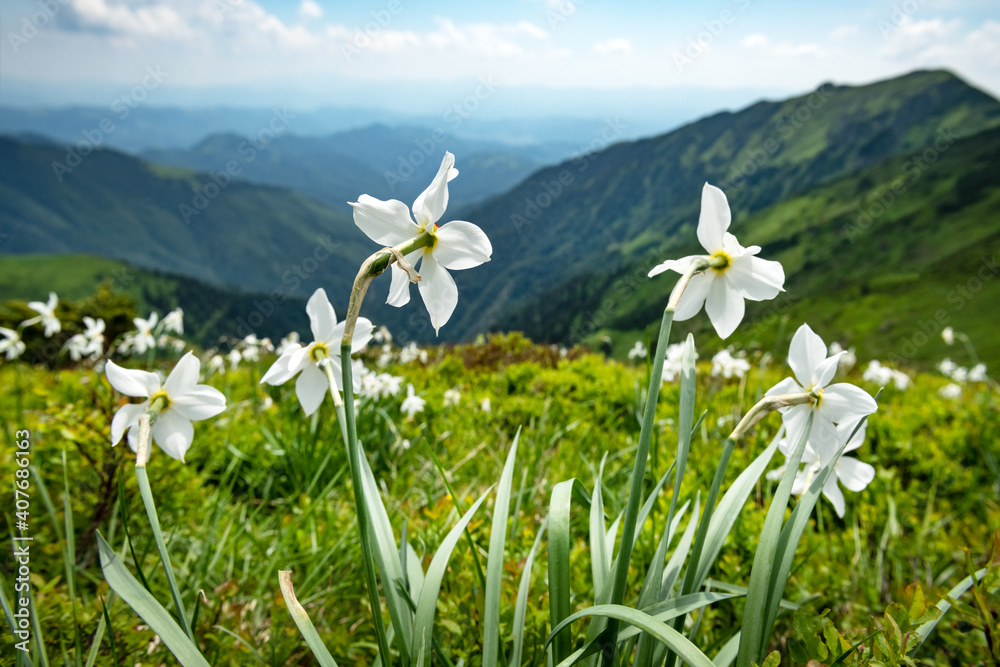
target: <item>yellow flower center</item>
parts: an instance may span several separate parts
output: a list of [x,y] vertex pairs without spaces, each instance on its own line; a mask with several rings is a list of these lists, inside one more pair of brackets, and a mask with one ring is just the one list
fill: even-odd
[[328,348],[325,343],[317,342],[310,347],[309,356],[315,362],[328,357]]
[[712,254],[709,259],[711,268],[712,268],[718,272],[723,272],[731,266],[732,259],[730,255],[724,251],[720,250]]
[[167,393],[162,389],[150,396],[150,404],[151,408],[156,408],[159,412],[168,409],[170,405],[170,399]]

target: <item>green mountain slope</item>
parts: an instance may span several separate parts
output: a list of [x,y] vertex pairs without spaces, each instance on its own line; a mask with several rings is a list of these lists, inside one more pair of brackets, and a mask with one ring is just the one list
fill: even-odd
[[[205,347],[217,346],[222,338],[242,338],[252,331],[261,337],[270,337],[275,341],[294,329],[305,335],[309,328],[304,299],[288,297],[276,303],[270,295],[234,291],[216,287],[182,276],[136,268],[120,261],[85,255],[0,255],[0,301],[16,301],[45,300],[49,291],[57,292],[61,302],[80,302],[93,298],[99,286],[104,285],[109,296],[128,296],[135,304],[137,315],[144,317],[154,310],[162,315],[179,306],[185,310],[185,336]],[[6,325],[17,325],[16,316]],[[0,318],[7,317],[0,305]],[[132,325],[126,321],[123,326],[127,329]]]
[[[350,216],[292,191],[233,180],[216,182],[204,174],[160,168],[115,151],[99,150],[85,157],[71,173],[63,173],[61,183],[51,165],[66,162],[65,148],[31,144],[0,138],[0,232],[0,254],[86,254],[124,261],[136,267],[184,275],[215,286],[268,294],[276,302],[288,297],[306,297],[318,287],[325,287],[342,313],[359,263],[376,248],[356,228]],[[380,322],[398,321],[402,314],[383,305],[376,288],[365,313]],[[0,294],[0,298],[23,298],[21,294]]]
[[[955,137],[968,136],[1000,124],[1000,103],[945,71],[922,71],[862,87],[824,86],[811,94],[779,102],[761,102],[739,112],[716,114],[659,137],[627,143],[538,172],[506,194],[455,216],[481,224],[494,243],[494,261],[474,277],[455,274],[466,296],[478,306],[461,311],[450,335],[466,336],[485,329],[511,329],[524,320],[517,312],[537,306],[536,298],[548,292],[571,293],[589,289],[582,276],[612,272],[640,264],[653,265],[669,251],[694,239],[702,185],[707,181],[724,187],[739,216],[755,212],[797,194],[924,146],[932,145],[943,129]],[[565,322],[575,314],[546,306],[541,313],[550,322]]]
[[[963,349],[947,348],[939,334],[946,325],[970,335],[984,361],[994,368],[1000,365],[1000,339],[996,335],[996,303],[1000,303],[1000,204],[1000,131],[998,127],[958,141],[915,151],[807,191],[747,216],[740,195],[730,202],[736,212],[732,230],[744,243],[762,245],[762,257],[781,261],[786,271],[786,293],[773,302],[748,305],[747,319],[731,340],[743,346],[782,350],[792,330],[806,320],[829,339],[857,346],[862,359],[878,358],[908,365],[930,365],[949,355],[966,364],[969,360]],[[605,336],[622,339],[620,348],[642,336],[641,329],[657,321],[674,280],[667,276],[651,280],[644,276],[652,264],[647,261],[613,273],[589,275],[565,289],[551,291],[515,316],[512,324],[543,340],[596,339]],[[686,244],[657,254],[660,259],[700,252],[692,233]],[[711,330],[706,318],[701,316],[679,330]],[[573,317],[542,318],[543,306],[548,312],[573,313]],[[700,338],[710,346],[720,345],[712,335]],[[782,337],[780,321],[787,317],[787,329]]]

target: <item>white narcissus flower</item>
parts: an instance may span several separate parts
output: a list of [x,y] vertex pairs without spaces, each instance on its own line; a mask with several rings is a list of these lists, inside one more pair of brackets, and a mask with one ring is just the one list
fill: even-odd
[[[355,224],[373,241],[384,246],[398,246],[426,232],[434,236],[433,244],[414,252],[408,261],[415,267],[420,260],[418,288],[436,332],[449,320],[457,304],[458,296],[457,286],[448,271],[469,269],[491,260],[492,246],[487,236],[477,225],[463,221],[454,221],[441,225],[437,224],[445,211],[449,200],[448,182],[458,175],[453,154],[446,152],[438,172],[427,189],[416,198],[412,207],[413,219],[405,204],[397,200],[382,201],[367,195],[360,195],[358,202],[352,202]],[[391,265],[392,279],[387,303],[394,306],[402,306],[409,302],[409,278],[405,271],[395,263]]]
[[[731,214],[727,200],[722,190],[707,183],[703,186],[701,210],[697,232],[700,243],[714,262],[721,262],[721,266],[711,267],[693,277],[678,302],[674,316],[674,321],[683,321],[694,317],[701,309],[703,305],[718,335],[724,339],[731,335],[743,318],[745,310],[744,300],[760,301],[774,298],[783,290],[784,272],[780,262],[757,258],[760,246],[742,247],[734,235],[727,231],[731,222]],[[669,260],[653,268],[648,275],[652,277],[668,270],[684,274],[695,260],[705,256],[695,255],[676,260]]]
[[117,391],[128,396],[146,398],[143,403],[123,405],[114,416],[111,426],[112,445],[116,445],[127,430],[129,444],[134,451],[138,447],[138,420],[157,398],[165,401],[152,426],[151,433],[153,441],[170,456],[183,462],[193,438],[193,421],[203,420],[221,413],[225,408],[225,397],[220,391],[207,385],[199,384],[200,360],[189,352],[182,357],[162,384],[157,374],[140,370],[122,368],[110,360],[106,362],[104,370],[109,382]]
[[45,303],[34,301],[28,303],[28,307],[40,314],[21,323],[22,327],[33,325],[40,322],[44,328],[44,336],[49,337],[61,331],[61,323],[55,315],[55,310],[58,305],[58,297],[54,292],[50,292],[48,301]]
[[[334,310],[323,288],[318,288],[309,299],[306,308],[314,341],[307,346],[290,342],[285,346],[285,351],[271,366],[260,381],[273,385],[281,385],[297,375],[296,394],[306,416],[310,415],[318,409],[330,387],[326,374],[320,367],[320,362],[332,364],[338,391],[342,391],[340,348],[344,332],[344,322],[338,323]],[[372,337],[373,324],[366,318],[358,318],[352,342],[352,354],[364,348]]]
[[955,341],[955,336],[954,329],[950,326],[944,328],[941,333],[942,338],[947,345],[953,345]]
[[[834,507],[838,517],[843,518],[845,511],[845,498],[840,488],[841,484],[850,491],[859,492],[865,489],[875,478],[875,471],[874,467],[853,457],[841,456],[834,465],[834,471],[828,478],[821,492]],[[792,489],[793,495],[800,495],[808,490],[814,478],[829,462],[837,450],[829,451],[823,446],[815,447],[810,441],[806,446],[802,456],[803,469],[797,472]],[[866,422],[857,431],[844,448],[844,453],[858,449],[864,442],[867,424]],[[837,426],[837,446],[849,438],[856,427],[856,423],[846,423]],[[787,459],[791,456],[794,444],[786,437],[778,446]],[[767,478],[773,480],[779,479],[783,475],[785,466],[767,474]],[[825,457],[817,452],[827,451]]]
[[444,407],[458,406],[461,400],[461,393],[456,389],[449,389],[444,392],[443,401]]
[[179,307],[166,314],[162,321],[162,325],[165,331],[174,333],[178,335],[183,335],[183,310]]
[[225,359],[219,354],[213,354],[208,363],[208,368],[210,373],[218,372],[224,370],[225,366]]
[[641,341],[637,341],[628,353],[628,357],[630,360],[635,359],[645,359],[648,353],[645,345]]
[[938,390],[938,395],[943,398],[952,399],[958,399],[962,397],[962,387],[954,383],[950,383],[945,385]]
[[407,395],[404,399],[401,405],[401,411],[409,418],[413,418],[416,413],[424,410],[426,403],[425,399],[416,394],[412,384],[407,384]]
[[86,329],[84,333],[72,336],[67,342],[66,346],[73,360],[77,361],[84,357],[95,359],[101,355],[103,350],[105,323],[100,317],[96,320],[86,315],[83,319]]
[[791,441],[796,442],[803,432],[810,412],[815,414],[810,441],[821,456],[825,455],[824,449],[836,448],[837,438],[835,424],[856,420],[876,411],[877,405],[872,397],[865,391],[849,383],[840,383],[829,385],[837,370],[840,354],[827,357],[827,348],[823,341],[807,324],[803,324],[794,335],[789,348],[788,363],[795,376],[783,380],[767,391],[765,395],[776,395],[809,393],[817,397],[814,403],[796,405],[780,409]]
[[153,311],[149,318],[133,318],[133,322],[137,330],[127,339],[128,345],[132,352],[140,355],[145,353],[150,349],[156,347],[156,340],[154,336],[154,331],[159,320],[158,312]]
[[750,364],[745,358],[739,357],[734,357],[728,349],[724,349],[713,356],[711,374],[714,376],[721,376],[725,379],[738,378],[743,378],[750,369]]
[[986,365],[982,363],[977,363],[969,372],[967,378],[971,382],[984,382],[988,379]]
[[6,359],[9,361],[15,360],[23,354],[26,348],[17,331],[12,330],[4,327],[0,327],[0,335],[4,335],[4,339],[0,341],[0,353],[4,354]]

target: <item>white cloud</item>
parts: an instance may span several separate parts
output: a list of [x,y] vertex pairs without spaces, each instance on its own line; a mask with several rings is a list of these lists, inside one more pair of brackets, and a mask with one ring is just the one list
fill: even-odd
[[798,44],[790,42],[773,43],[766,35],[757,33],[746,36],[742,41],[742,46],[746,48],[761,51],[769,57],[783,59],[806,57],[823,58],[833,53],[814,43],[804,43]]
[[521,56],[526,54],[526,47],[518,41],[527,36],[534,41],[547,38],[547,32],[527,21],[521,21],[515,24],[476,23],[460,26],[450,19],[437,16],[438,29],[425,37],[425,42],[439,51],[454,51],[477,54],[489,57],[504,57]]
[[860,34],[860,27],[854,23],[850,25],[841,25],[831,31],[829,35],[829,38],[834,41],[843,41]]
[[909,16],[903,16],[892,30],[882,30],[886,41],[881,53],[891,58],[898,58],[903,56],[925,58],[947,48],[947,42],[959,32],[962,23],[961,19],[945,20],[939,17],[933,19],[918,21]]
[[298,11],[300,16],[303,20],[318,19],[323,15],[323,8],[313,0],[303,0],[299,7]]
[[629,54],[633,52],[633,47],[630,41],[624,38],[614,38],[598,43],[593,46],[593,50],[600,55],[605,56],[617,54]]

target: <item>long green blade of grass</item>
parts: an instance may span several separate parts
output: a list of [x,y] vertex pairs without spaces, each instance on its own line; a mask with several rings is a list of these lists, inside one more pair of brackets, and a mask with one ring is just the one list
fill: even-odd
[[513,620],[512,637],[512,653],[508,667],[520,667],[523,649],[527,602],[530,586],[531,570],[537,550],[542,538],[546,531],[547,519],[544,519],[540,527],[532,547],[526,559],[519,584]]
[[503,571],[503,561],[514,468],[520,429],[515,436],[502,471],[493,514],[487,563],[483,639],[483,667],[492,667],[497,664],[500,647],[500,602]]
[[[571,592],[569,572],[569,559],[571,547],[571,504],[574,496],[585,505],[590,505],[590,501],[582,485],[576,478],[560,482],[553,487],[550,500],[548,538],[548,569],[550,620],[552,627],[556,627],[569,615]],[[568,632],[556,635],[551,643],[554,662],[561,662],[570,652],[570,636]]]
[[[668,306],[664,311],[659,332],[639,437],[623,523],[623,534],[619,556],[613,579],[612,591],[610,600],[613,605],[620,605],[624,599],[635,536],[645,474],[645,468],[651,442],[666,350],[675,310]],[[612,667],[617,647],[613,639],[617,634],[618,618],[609,615],[608,626],[609,644],[603,653],[602,660],[603,667]]]
[[772,571],[776,564],[776,551],[781,529],[795,477],[812,428],[815,411],[811,410],[805,427],[789,459],[783,476],[771,500],[754,556],[743,619],[741,640],[736,663],[737,667],[749,667],[753,663],[761,662],[768,639],[764,628],[766,610],[765,606],[771,596],[769,589]]
[[[373,554],[382,577],[383,587],[392,625],[400,639],[399,646],[404,664],[409,661],[408,651],[412,636],[412,613],[400,594],[398,586],[404,581],[404,573],[390,520],[366,456],[363,451],[357,451],[356,457],[360,464],[364,499],[370,521],[368,525],[373,541]],[[356,446],[360,450],[360,443]]]
[[547,641],[551,642],[557,632],[561,631],[572,622],[581,618],[597,615],[615,619],[619,623],[623,622],[633,626],[669,647],[672,651],[691,667],[714,667],[712,661],[688,639],[665,623],[653,618],[642,611],[619,605],[597,605],[568,616],[560,625],[554,628]]
[[489,495],[491,488],[478,499],[448,534],[436,552],[427,570],[414,617],[414,629],[410,655],[423,655],[422,662],[417,664],[428,665],[430,661],[430,650],[432,646],[433,623],[442,580],[451,554],[467,525],[479,507]]
[[287,607],[292,618],[321,667],[337,667],[337,664],[321,639],[306,611],[299,602],[295,595],[291,577],[291,571],[279,571],[279,585]]
[[693,582],[693,590],[699,589],[706,579],[720,552],[724,543],[740,514],[740,510],[745,504],[759,479],[766,469],[778,448],[779,443],[784,434],[783,429],[778,433],[769,446],[736,478],[719,503],[709,524],[700,561]]
[[806,491],[800,498],[780,534],[776,550],[776,566],[772,572],[765,612],[764,636],[769,636],[776,619],[781,598],[784,591],[798,544],[810,517],[837,462],[843,454],[848,444],[867,419],[861,419],[851,434],[840,447],[836,454],[820,472]]
[[130,573],[98,530],[97,537],[102,571],[111,588],[132,608],[161,639],[165,645],[184,667],[209,667],[209,663],[171,616]]

